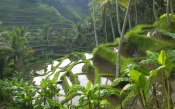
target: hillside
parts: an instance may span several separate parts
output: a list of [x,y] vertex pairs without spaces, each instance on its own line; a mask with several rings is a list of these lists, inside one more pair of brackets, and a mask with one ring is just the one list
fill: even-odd
[[49,53],[51,49],[54,54],[63,53],[64,55],[64,50],[61,50],[64,48],[58,48],[57,45],[59,38],[58,34],[62,33],[63,29],[71,28],[73,22],[76,22],[81,20],[86,17],[89,13],[88,0],[82,0],[78,1],[74,0],[68,1],[70,0],[56,0],[52,1],[44,0],[14,0],[16,1],[10,0],[1,0],[0,7],[0,31],[1,31],[5,30],[2,28],[20,26],[27,27],[27,31],[30,32],[29,43],[30,46],[35,50],[35,54],[40,55],[42,54],[46,47],[45,48],[45,43],[43,39],[43,35],[41,31],[38,29],[42,30],[43,26],[46,23],[50,25],[54,31],[54,35],[50,35],[49,39],[49,43],[48,47],[49,51]]
[[86,15],[90,15],[90,10],[88,6],[88,2],[89,4],[90,0],[59,0],[53,1],[51,2],[47,0],[43,0],[43,2],[51,6],[52,6],[59,11],[59,13],[67,19],[73,21],[79,21],[86,17],[88,16]]
[[[45,24],[43,23],[48,23],[54,25],[52,26],[66,27],[70,27],[70,22],[80,20],[82,17],[87,15],[87,11],[86,13],[82,8],[84,8],[83,3],[76,4],[76,2],[72,1],[69,4],[69,1],[62,1],[62,2],[59,0],[53,2],[55,3],[48,2],[44,0],[42,1],[36,1],[16,0],[15,1],[11,0],[1,0],[0,9],[0,18],[1,26],[39,26]],[[87,3],[86,6],[87,8]]]
[[[147,91],[146,87],[150,88],[148,92],[149,94],[152,90],[150,86],[153,84],[146,78],[150,78],[150,81],[154,81],[154,82],[159,85],[151,87],[154,87],[156,91],[164,94],[156,95],[157,96],[163,96],[166,94],[160,89],[165,87],[162,84],[163,70],[158,72],[158,69],[156,69],[160,64],[157,59],[158,57],[158,53],[163,50],[167,50],[167,59],[170,58],[172,66],[168,65],[169,70],[171,74],[170,78],[171,78],[170,84],[172,96],[174,93],[174,75],[173,73],[175,69],[174,50],[175,46],[174,42],[174,38],[169,35],[164,35],[164,33],[158,33],[157,36],[147,36],[147,34],[155,29],[155,24],[159,23],[160,25],[164,23],[164,17],[162,16],[154,25],[150,25],[146,24],[138,25],[126,33],[124,37],[129,41],[124,43],[121,54],[121,71],[118,77],[115,76],[116,62],[116,57],[117,59],[115,48],[118,48],[119,43],[117,38],[115,43],[109,43],[100,45],[99,47],[94,49],[92,53],[75,53],[68,54],[46,66],[47,70],[43,70],[37,71],[34,79],[33,80],[37,85],[41,85],[43,80],[42,79],[48,80],[46,79],[50,78],[52,82],[56,78],[58,78],[58,86],[60,90],[60,95],[64,95],[55,98],[60,102],[61,105],[65,105],[67,103],[70,107],[77,106],[81,104],[82,95],[78,91],[86,90],[89,84],[95,84],[95,86],[91,86],[88,90],[92,98],[90,99],[95,99],[94,96],[96,96],[95,92],[97,87],[101,90],[102,97],[101,99],[105,100],[112,104],[116,108],[106,108],[109,109],[120,109],[120,102],[124,108],[121,109],[142,109],[137,93],[133,87],[133,93],[131,89],[124,89],[129,85],[133,83],[131,75],[131,71],[134,69],[136,76],[143,76],[143,79],[139,79],[140,84],[144,86],[143,90]],[[160,97],[161,106],[165,108],[165,103]],[[153,100],[148,97],[146,99],[148,102]],[[73,93],[69,93],[74,89],[78,89]],[[173,104],[175,103],[174,98],[172,98]],[[174,19],[173,14],[170,18]],[[153,70],[155,74],[151,74]],[[90,91],[94,91],[94,93],[90,93]],[[120,94],[124,92],[123,96]],[[149,103],[153,106],[155,104]],[[128,80],[129,77],[132,80]],[[145,83],[141,83],[142,80]],[[152,96],[153,94],[147,95]],[[148,83],[150,85],[145,85]],[[78,84],[79,86],[75,86]],[[83,90],[81,89],[86,88]]]

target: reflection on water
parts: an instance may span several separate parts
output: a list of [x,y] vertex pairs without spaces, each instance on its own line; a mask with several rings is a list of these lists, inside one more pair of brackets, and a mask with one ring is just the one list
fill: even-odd
[[[61,63],[57,61],[53,61],[53,63],[47,66],[47,72],[44,72],[44,69],[36,72],[37,73],[41,75],[45,73],[47,75],[35,77],[33,80],[34,81],[36,85],[40,85],[41,80],[46,78],[48,75],[51,80],[54,77],[55,73],[59,71],[60,71],[59,74],[58,80],[60,80],[64,82],[61,77],[64,75],[65,75],[66,71],[60,70],[63,69],[65,66],[67,69],[68,64],[69,66],[75,63],[73,62],[72,62],[68,59],[64,59]],[[78,63],[73,66],[71,70],[74,75],[77,75],[78,73],[78,78],[77,78],[81,86],[86,87],[86,85],[88,82],[89,81],[86,75],[80,73],[84,73],[82,71],[82,69],[85,64],[81,59],[77,61]],[[101,85],[105,85],[106,84],[110,85],[112,84],[111,80],[107,79],[109,78],[101,77]],[[62,88],[62,83],[58,84],[57,86],[60,90],[60,92],[58,92],[62,95],[65,95],[65,92],[63,86]],[[73,99],[69,101],[69,103],[74,104],[76,104],[78,102],[79,96],[76,96],[72,98]],[[69,76],[65,76],[68,84],[71,87],[73,84]],[[61,101],[65,99],[65,97],[63,96],[55,96],[55,99],[60,102]],[[93,55],[89,53],[85,53],[86,59],[90,59],[94,56]],[[51,70],[52,68],[52,64],[53,64],[54,67],[58,65],[58,66],[55,71],[56,72],[52,72]],[[92,61],[89,62],[92,64]]]

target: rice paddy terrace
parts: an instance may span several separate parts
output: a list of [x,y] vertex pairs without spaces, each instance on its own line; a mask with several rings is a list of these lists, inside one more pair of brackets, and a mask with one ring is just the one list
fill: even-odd
[[[74,21],[78,21],[82,19],[84,17],[88,15],[88,11],[89,7],[86,5],[88,4],[87,0],[86,0],[81,3],[71,1],[71,3],[68,2],[70,1],[59,1],[61,0],[53,1],[52,3],[45,0],[27,1],[29,0],[1,0],[0,9],[0,31],[3,31],[8,28],[20,26],[25,27],[27,27],[27,31],[30,32],[29,41],[30,46],[36,51],[35,54],[38,55],[42,55],[42,53],[45,49],[46,48],[45,44],[42,40],[43,36],[42,34],[38,34],[43,27],[44,24],[49,24],[54,30],[54,35],[50,35],[48,45],[49,52],[51,52],[54,54],[60,54],[58,53],[65,54],[66,50],[59,48],[57,42],[61,36],[57,34],[63,32],[63,29],[67,29],[72,27],[71,26]],[[85,4],[83,3],[86,2]]]
[[47,5],[48,4],[38,3],[30,3],[24,0],[14,0],[16,1],[10,0],[2,0],[0,6],[0,21],[2,22],[1,27],[4,26],[40,26],[44,24],[45,23],[50,23],[54,25],[62,25],[68,23],[68,20],[67,20],[61,15],[60,14],[57,10],[52,7]]
[[[125,79],[120,80],[122,78],[126,79],[129,75],[127,70],[130,64],[137,64],[144,59],[149,58],[151,51],[155,52],[159,52],[163,49],[169,50],[174,53],[174,38],[170,39],[163,39],[163,37],[156,37],[152,35],[148,36],[147,35],[149,32],[155,30],[155,27],[152,25],[139,25],[134,28],[126,33],[125,38],[129,41],[126,43],[124,43],[121,55],[121,74],[119,75],[119,81],[116,82],[115,69],[116,57],[117,51],[116,47],[118,46],[118,38],[115,43],[103,44],[93,50],[93,53],[73,53],[69,54],[62,58],[54,61],[44,69],[35,73],[39,76],[35,76],[33,80],[38,85],[42,84],[42,80],[47,78],[52,80],[54,77],[58,76],[57,80],[59,81],[57,87],[61,89],[59,93],[63,96],[55,96],[55,99],[62,104],[66,103],[70,105],[78,105],[78,99],[81,97],[76,93],[69,93],[70,89],[74,84],[78,84],[86,88],[89,80],[93,84],[99,84],[101,89],[100,93],[104,93],[103,92],[106,87],[115,88],[115,90],[111,96],[104,98],[104,99],[116,106],[122,102],[122,105],[125,105],[127,109],[128,108],[135,109],[140,109],[141,105],[138,97],[131,93],[126,93],[126,98],[121,101],[120,97],[120,92],[127,82],[121,82]],[[156,96],[164,96],[164,92],[160,89],[163,88],[162,82],[160,80],[162,79],[162,75],[157,75],[154,81],[157,85],[156,84],[157,92],[161,94]],[[153,64],[142,65],[150,70],[154,69]],[[174,88],[172,88],[172,98],[174,95]],[[165,104],[164,100],[159,100],[160,103]],[[172,85],[175,83],[173,82],[170,84]],[[175,63],[172,59],[173,64]],[[168,53],[169,57],[171,55]],[[173,98],[173,103],[175,102]],[[128,106],[133,106],[131,107],[127,107]]]

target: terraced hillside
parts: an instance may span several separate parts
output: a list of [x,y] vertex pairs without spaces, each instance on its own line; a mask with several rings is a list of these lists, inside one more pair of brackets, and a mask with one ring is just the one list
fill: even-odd
[[90,0],[54,0],[51,2],[47,0],[43,0],[43,2],[49,4],[51,6],[55,7],[55,9],[57,9],[61,15],[62,15],[67,19],[73,21],[79,21],[85,18],[86,17],[88,16],[86,15],[90,15],[90,10],[88,6],[88,2],[89,4]]
[[[57,96],[54,98],[63,105],[66,103],[70,105],[78,105],[79,101],[81,97],[78,92],[76,93],[69,93],[72,87],[75,87],[74,84],[78,84],[86,89],[89,81],[93,84],[98,84],[100,89],[103,91],[99,92],[102,94],[107,88],[111,87],[115,89],[112,93],[112,95],[109,94],[108,97],[102,98],[116,106],[119,106],[118,102],[122,102],[122,105],[127,105],[127,103],[133,103],[131,109],[140,109],[140,105],[131,99],[138,99],[133,97],[136,95],[128,95],[125,100],[121,101],[120,96],[121,87],[123,87],[127,83],[121,81],[128,79],[128,73],[126,69],[129,69],[129,64],[136,64],[146,58],[146,53],[150,51],[158,52],[163,49],[174,48],[174,43],[169,40],[164,40],[160,38],[148,37],[145,35],[155,27],[151,25],[139,25],[133,29],[128,32],[125,36],[129,41],[124,45],[121,56],[121,73],[117,82],[115,82],[115,78],[116,78],[115,74],[116,52],[114,49],[118,46],[118,42],[111,44],[112,43],[102,45],[94,50],[92,54],[86,53],[72,53],[67,55],[59,60],[55,61],[46,68],[46,70],[37,71],[37,75],[41,75],[36,77],[32,80],[38,85],[42,84],[43,79],[50,79],[52,80],[56,78],[59,82],[58,87],[60,90],[59,94],[63,96]],[[161,76],[157,74],[157,78],[161,78]],[[162,84],[158,80],[157,84]],[[126,79],[119,80],[124,77]],[[127,99],[130,99],[126,102]],[[96,86],[91,86],[94,87]]]
[[57,42],[61,36],[58,36],[58,34],[62,33],[64,28],[65,29],[70,28],[72,24],[74,21],[78,21],[87,16],[89,11],[88,4],[88,0],[77,1],[73,0],[74,1],[64,0],[57,0],[50,2],[52,1],[44,0],[14,0],[1,0],[0,7],[0,31],[3,31],[3,28],[20,26],[27,27],[27,31],[29,31],[30,32],[29,41],[30,46],[35,50],[35,54],[40,55],[45,51],[46,47],[43,38],[44,35],[39,30],[43,29],[45,23],[52,27],[54,31],[54,35],[50,35],[49,37],[48,48],[53,54],[65,54],[65,50],[61,50],[63,49],[61,48],[56,47],[58,46]]
[[64,18],[57,10],[52,7],[47,5],[48,4],[38,3],[31,3],[21,0],[14,0],[16,1],[10,0],[1,0],[0,9],[0,21],[2,22],[1,26],[39,26],[45,23],[49,23],[53,25],[65,25],[69,23],[69,21]]

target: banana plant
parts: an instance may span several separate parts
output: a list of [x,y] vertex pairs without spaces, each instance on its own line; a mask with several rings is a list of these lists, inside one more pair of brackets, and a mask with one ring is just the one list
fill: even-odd
[[172,102],[171,98],[171,95],[170,86],[171,88],[170,83],[170,79],[169,81],[170,77],[170,76],[172,72],[173,64],[167,56],[166,52],[163,50],[160,52],[160,54],[158,58],[158,62],[160,66],[165,66],[163,70],[164,85],[164,88],[167,99],[166,102],[167,100],[167,107],[168,109],[172,108],[172,105],[171,100]]
[[93,85],[89,80],[86,86],[86,87],[81,86],[76,84],[71,87],[69,91],[69,93],[79,93],[80,97],[78,101],[79,101],[79,105],[75,106],[76,108],[77,109],[87,108],[90,109],[95,109],[106,108],[106,107],[111,109],[115,109],[115,107],[106,100],[102,98],[105,96],[109,96],[113,94],[115,94],[115,90],[111,88],[107,88],[101,89],[99,85],[97,84],[93,86]]
[[20,81],[16,78],[12,78],[12,80],[8,80],[8,79],[1,81],[0,82],[1,88],[0,86],[1,94],[3,99],[2,102],[5,101],[3,102],[8,102],[13,104],[13,106],[18,107],[30,109],[34,108],[33,107],[33,103],[31,102],[35,99],[35,95],[37,91],[37,90],[33,85],[29,85],[29,83],[25,82],[23,81],[25,80],[20,80]]
[[41,90],[38,91],[39,95],[36,99],[35,103],[35,105],[36,103],[35,108],[41,108],[42,106],[42,104],[43,102],[45,107],[47,104],[48,102],[48,104],[51,108],[52,109],[59,107],[60,105],[60,104],[56,102],[58,101],[55,101],[54,97],[59,94],[60,89],[57,87],[57,80],[59,76],[59,72],[56,72],[53,78],[53,79],[50,80],[49,77],[46,77],[46,79],[42,79],[40,86],[37,88]]
[[[137,95],[138,95],[143,108],[150,108],[147,104],[149,103],[151,99],[151,95],[153,95],[153,101],[155,104],[156,108],[160,108],[161,106],[161,105],[158,100],[158,98],[156,92],[158,91],[155,86],[155,78],[159,75],[157,75],[159,71],[163,72],[164,83],[162,87],[163,87],[166,95],[165,95],[167,103],[165,104],[167,104],[166,108],[170,109],[172,105],[171,103],[171,99],[170,84],[169,79],[173,65],[169,58],[167,56],[165,51],[163,49],[158,56],[155,52],[155,54],[151,52],[147,52],[149,53],[149,58],[150,58],[154,59],[153,61],[150,61],[150,59],[148,59],[141,61],[142,65],[144,63],[154,64],[159,65],[156,69],[149,71],[145,68],[139,65],[134,65],[130,66],[129,73],[130,81],[126,79],[118,79],[119,83],[121,81],[128,81],[129,83],[123,87],[122,91],[121,92],[121,97],[124,93],[124,91],[129,90],[130,90],[131,93],[132,91]],[[152,93],[152,94],[149,93],[150,89]],[[155,58],[156,56],[157,60],[156,61]],[[151,88],[152,86],[152,90]]]

